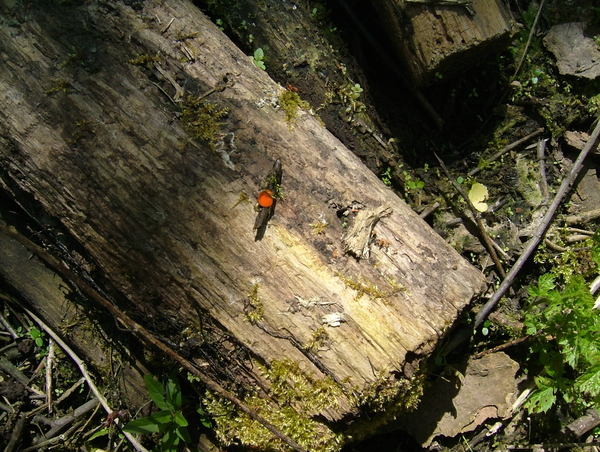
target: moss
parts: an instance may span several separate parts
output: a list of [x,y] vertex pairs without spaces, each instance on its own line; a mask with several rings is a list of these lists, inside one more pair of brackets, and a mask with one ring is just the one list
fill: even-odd
[[310,351],[318,348],[325,345],[326,342],[329,338],[328,332],[323,325],[313,332],[311,339],[305,344],[303,346],[304,350]]
[[368,414],[369,422],[360,422],[352,424],[346,432],[347,439],[354,441],[362,440],[376,434],[381,426],[385,425],[399,416],[415,410],[418,406],[422,395],[425,378],[425,374],[419,374],[410,379],[402,378],[392,378],[388,372],[380,372],[379,377],[364,390],[358,403],[365,418]]
[[259,322],[263,319],[264,313],[264,306],[258,295],[259,284],[254,282],[251,293],[248,296],[248,301],[245,307],[245,317],[250,323],[255,324]]
[[156,63],[160,64],[162,61],[162,59],[159,52],[154,56],[147,54],[138,54],[136,58],[127,61],[131,64],[145,67],[150,70],[154,65]]
[[323,234],[325,230],[329,225],[329,223],[324,220],[321,220],[314,223],[308,225],[312,228],[312,232],[311,230],[312,235],[316,235]]
[[295,91],[286,90],[281,92],[279,96],[279,106],[283,111],[285,115],[285,120],[292,128],[298,115],[298,107],[309,111],[310,105],[305,101],[301,100],[300,96]]
[[388,292],[383,291],[376,285],[370,282],[363,280],[360,275],[356,280],[337,271],[337,276],[342,280],[347,287],[356,291],[357,293],[355,298],[356,300],[360,299],[363,295],[367,295],[372,298],[385,300],[397,292],[406,290],[406,288],[392,279],[387,280],[388,284],[391,286],[392,290]]
[[234,205],[231,207],[234,208],[243,203],[249,203],[251,202],[246,193],[242,191],[243,192],[240,192],[238,199]]
[[62,92],[65,94],[72,92],[72,83],[67,80],[61,78],[53,82],[52,87],[44,92],[47,95],[51,95],[58,92]]
[[[297,363],[287,359],[272,361],[269,367],[262,368],[266,378],[272,382],[268,398],[262,398],[253,393],[246,396],[244,402],[255,409],[259,414],[304,448],[313,452],[335,452],[340,450],[343,444],[342,434],[335,433],[323,424],[313,419],[312,415],[330,408],[338,408],[338,399],[344,395],[342,389],[328,377],[318,378],[311,374],[302,371]],[[244,413],[238,411],[232,403],[209,393],[204,400],[207,412],[211,414],[216,424],[216,433],[222,443],[227,445],[239,442],[245,445],[263,450],[284,451],[290,449],[264,427]],[[272,400],[277,401],[277,408],[273,406]]]
[[187,132],[195,138],[207,141],[213,146],[220,134],[220,129],[223,124],[221,121],[228,113],[228,109],[219,107],[215,104],[207,102],[203,102],[201,97],[190,95],[185,98],[180,107],[181,110],[180,117],[181,122]]

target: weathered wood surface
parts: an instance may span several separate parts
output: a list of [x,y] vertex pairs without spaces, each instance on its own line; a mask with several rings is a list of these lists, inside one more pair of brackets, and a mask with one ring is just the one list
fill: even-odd
[[383,0],[373,2],[390,40],[391,45],[395,47],[402,61],[412,78],[415,85],[426,85],[439,80],[437,76],[452,77],[463,72],[488,55],[501,51],[509,42],[512,30],[511,16],[501,0],[475,0],[471,1],[453,0]]
[[[214,0],[207,3],[209,15],[214,19],[219,19],[228,34],[232,35],[250,56],[255,49],[261,48],[264,52],[264,63],[270,76],[284,87],[291,84],[318,114],[328,129],[349,149],[363,160],[373,172],[383,171],[389,166],[396,167],[399,153],[398,146],[390,137],[390,133],[378,116],[370,96],[367,78],[340,37],[348,34],[337,31],[332,32],[325,6],[306,1],[292,2],[282,2],[278,0]],[[362,91],[352,91],[356,84]],[[351,33],[358,34],[358,28],[353,28]]]
[[[202,364],[201,346],[222,347],[222,357],[237,349],[237,360],[245,365],[227,369],[230,375],[269,386],[254,363],[287,358],[311,374],[327,374],[348,389],[337,405],[323,413],[329,420],[357,414],[356,398],[347,396],[351,390],[361,395],[380,382],[411,377],[420,360],[427,357],[464,307],[486,284],[480,272],[468,264],[310,115],[302,113],[292,129],[273,103],[282,88],[256,67],[189,1],[146,2],[140,12],[120,3],[90,2],[80,7],[2,4],[0,32],[0,159],[3,187],[18,197],[30,192],[49,214],[57,218],[85,248],[103,276],[127,299],[119,302],[129,314]],[[229,109],[215,153],[207,143],[192,140],[180,124],[176,107],[167,96],[176,97],[173,81],[196,97],[220,85],[206,100]],[[387,206],[393,211],[375,226],[378,243],[371,243],[369,260],[343,255],[344,212]],[[255,240],[253,226],[256,214],[252,203],[239,202],[242,192],[253,198],[276,158],[282,158],[284,200],[279,202],[262,240]],[[160,53],[160,61],[147,70],[127,62],[138,55]],[[322,327],[327,334],[315,349],[304,349]],[[329,322],[328,314],[340,314],[343,323]],[[246,318],[263,308],[254,325]]]

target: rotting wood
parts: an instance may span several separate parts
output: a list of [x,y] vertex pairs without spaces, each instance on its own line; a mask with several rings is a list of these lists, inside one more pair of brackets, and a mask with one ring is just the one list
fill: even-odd
[[349,226],[347,231],[342,238],[342,242],[344,251],[350,253],[358,258],[368,258],[370,254],[370,243],[372,239],[372,233],[375,226],[382,218],[390,215],[393,212],[389,206],[381,206],[374,209],[367,209],[359,210],[354,219],[353,223]]
[[[147,0],[142,14],[120,3],[45,8],[41,3],[26,10],[3,4],[0,31],[0,145],[1,186],[18,199],[29,194],[83,246],[99,273],[123,298],[117,302],[135,322],[172,345],[173,360],[180,347],[200,361],[207,346],[218,356],[207,366],[220,385],[249,392],[255,386],[268,391],[270,383],[258,365],[271,366],[284,358],[313,379],[325,380],[324,370],[352,391],[339,391],[328,404],[302,416],[317,429],[308,441],[334,437],[326,447],[343,443],[344,421],[350,419],[365,432],[383,418],[369,415],[357,420],[359,413],[391,415],[418,400],[417,365],[426,359],[466,305],[486,287],[484,277],[453,250],[313,117],[301,111],[292,129],[274,105],[282,89],[257,68],[192,4],[183,0],[166,3]],[[388,205],[392,212],[377,224],[375,231],[390,247],[372,247],[369,260],[342,255],[343,218],[337,216],[357,203],[367,208]],[[262,180],[278,157],[283,162],[283,197],[261,241],[254,241],[254,205],[239,200],[256,197]],[[208,139],[192,140],[183,123],[186,102],[227,115],[212,123]],[[337,327],[323,325],[323,316],[336,312],[346,320]],[[81,64],[66,64],[76,43],[86,56]],[[140,55],[158,55],[148,67],[128,63]],[[315,365],[304,348],[322,332],[320,345],[309,352],[321,365]],[[310,224],[323,220],[330,225],[314,236]],[[172,80],[186,90],[181,103],[172,104],[177,92]],[[278,412],[270,406],[259,413],[273,423]],[[342,426],[334,435],[319,415]],[[300,306],[297,298],[324,300],[309,307]],[[393,395],[382,402],[377,389],[383,387]],[[154,62],[171,75],[171,81],[155,69]],[[247,318],[251,304],[257,316],[254,323]],[[268,331],[295,338],[295,342],[270,335]],[[8,27],[14,17],[21,17],[19,28]],[[365,288],[379,287],[379,296],[371,296]],[[186,52],[182,51],[182,35],[198,35],[185,40]],[[236,81],[220,91],[224,79]]]
[[400,58],[417,86],[426,85],[436,82],[441,77],[453,77],[473,66],[485,56],[500,51],[508,44],[512,31],[512,26],[509,12],[500,0],[474,0],[470,2],[449,0],[444,2],[435,1],[384,0],[373,2],[386,31],[391,44],[395,47]]

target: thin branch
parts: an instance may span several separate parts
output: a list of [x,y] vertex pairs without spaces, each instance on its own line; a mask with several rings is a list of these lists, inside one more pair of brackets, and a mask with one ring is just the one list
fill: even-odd
[[[156,348],[168,356],[198,378],[207,388],[236,405],[240,410],[265,427],[278,438],[297,452],[307,452],[307,451],[242,401],[225,389],[210,377],[204,374],[195,366],[167,346],[147,330],[120,310],[111,302],[93,289],[85,280],[60,263],[54,256],[22,235],[14,228],[0,224],[0,231],[18,241],[56,270],[60,274],[75,284],[82,292],[107,310],[137,337],[145,343]],[[86,379],[92,390],[101,402],[108,413],[112,412],[105,399],[90,379],[84,363],[73,353],[81,370],[85,372]],[[147,451],[130,434],[124,433],[139,451]],[[50,334],[62,348],[66,351],[71,349],[53,332]],[[44,323],[31,312],[23,308],[37,323]]]
[[534,33],[545,2],[545,0],[541,0],[537,13],[531,28],[525,48],[513,75],[514,79],[518,73],[527,54],[532,37]]
[[[540,128],[535,131],[521,138],[506,146],[496,153],[489,158],[489,161],[492,162],[496,160],[504,154],[517,147],[523,143],[536,136],[543,132],[544,128]],[[473,176],[477,174],[481,171],[481,168],[477,167],[468,172],[468,176]]]
[[463,198],[467,204],[476,222],[480,232],[481,237],[488,252],[493,261],[500,276],[504,278],[505,276],[505,272],[499,259],[496,253],[494,245],[491,239],[487,233],[484,226],[479,213],[475,208],[467,194],[464,190],[455,180],[452,176],[442,160],[438,155],[434,153],[448,179]]
[[538,142],[537,147],[537,156],[539,163],[539,174],[540,182],[539,180],[540,190],[543,197],[543,203],[545,204],[548,200],[550,196],[547,182],[545,162],[545,155],[546,143],[547,139],[543,139]]
[[52,367],[54,359],[55,346],[55,342],[50,338],[48,348],[48,354],[46,358],[46,402],[48,406],[48,413],[52,413],[52,402],[53,404],[52,395],[53,390],[52,377]]

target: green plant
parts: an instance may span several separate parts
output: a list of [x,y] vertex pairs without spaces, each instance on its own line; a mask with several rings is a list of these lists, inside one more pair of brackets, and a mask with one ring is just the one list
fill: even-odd
[[34,326],[28,329],[28,331],[24,331],[23,327],[19,327],[16,332],[21,336],[29,336],[35,343],[37,347],[42,348],[44,345],[44,339],[45,333],[38,328]]
[[386,171],[381,175],[381,179],[383,183],[387,186],[391,186],[392,184],[392,178],[391,171],[391,167],[387,167]]
[[[182,412],[186,400],[183,396],[176,375],[170,374],[165,386],[150,375],[144,375],[144,381],[152,400],[160,410],[146,417],[131,421],[123,428],[124,432],[142,434],[153,434],[157,433],[163,435],[158,450],[163,451],[176,451],[180,442],[191,443],[191,438],[187,429],[188,423]],[[202,424],[210,428],[210,421],[200,407],[197,411],[200,415]]]
[[[573,276],[562,288],[557,286],[555,275],[549,273],[540,276],[537,286],[530,287],[530,304],[525,320],[527,334],[534,335],[536,339],[531,348],[532,354],[538,357],[544,371],[535,378],[537,389],[526,403],[526,407],[535,412],[546,412],[555,404],[563,402],[578,414],[591,407],[599,408],[600,404],[600,344],[599,340],[600,326],[600,316],[594,308],[594,300],[582,275]],[[600,266],[600,233],[597,231],[593,238],[592,257],[597,266]]]
[[263,70],[266,70],[266,67],[263,60],[264,60],[264,52],[262,48],[257,48],[254,52],[253,57],[252,55],[252,60],[257,67]]

